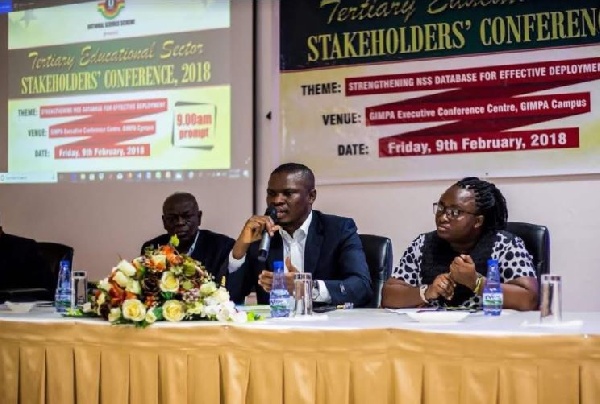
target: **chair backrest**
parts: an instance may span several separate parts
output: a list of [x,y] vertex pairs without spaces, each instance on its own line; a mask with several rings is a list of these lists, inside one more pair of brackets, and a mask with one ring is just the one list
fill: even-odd
[[546,274],[550,273],[550,236],[548,228],[546,226],[520,222],[508,222],[506,230],[514,234],[523,239],[525,246],[532,256],[534,265],[536,269],[536,274],[540,280],[542,274]]
[[38,242],[39,249],[41,254],[46,260],[50,268],[52,276],[50,277],[52,283],[46,286],[48,290],[52,291],[53,294],[57,284],[60,263],[61,260],[68,260],[72,267],[74,248],[61,243],[51,242]]
[[392,244],[390,239],[382,236],[367,234],[359,234],[362,243],[370,273],[374,295],[366,307],[375,308],[380,306],[381,300],[381,293],[383,285],[386,280],[391,274],[393,261]]

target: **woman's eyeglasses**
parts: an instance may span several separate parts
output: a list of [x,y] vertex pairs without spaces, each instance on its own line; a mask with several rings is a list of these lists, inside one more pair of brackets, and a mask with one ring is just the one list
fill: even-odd
[[444,214],[450,219],[454,220],[459,218],[462,214],[478,215],[478,213],[470,212],[454,207],[445,207],[441,202],[433,203],[433,211],[436,216]]

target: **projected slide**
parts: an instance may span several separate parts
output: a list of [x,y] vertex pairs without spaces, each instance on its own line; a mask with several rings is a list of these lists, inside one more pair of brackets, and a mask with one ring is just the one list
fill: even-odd
[[[50,180],[59,174],[162,170],[221,170],[232,168],[231,136],[230,29],[230,5],[228,1],[168,2],[139,2],[118,0],[96,2],[11,13],[8,22],[8,173],[30,174],[41,180],[47,175]],[[60,28],[51,30],[41,21],[61,21]]]

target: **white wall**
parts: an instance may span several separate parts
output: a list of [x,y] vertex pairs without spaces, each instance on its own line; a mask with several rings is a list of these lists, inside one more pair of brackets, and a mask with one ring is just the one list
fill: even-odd
[[[564,310],[579,311],[600,310],[600,294],[596,290],[596,274],[600,268],[600,262],[595,258],[596,248],[600,249],[595,233],[600,227],[600,175],[575,175],[571,176],[500,179],[488,178],[502,190],[508,202],[509,220],[533,222],[548,226],[551,233],[551,272],[563,275],[563,290]],[[400,182],[317,186],[318,193],[315,208],[327,212],[352,217],[356,220],[360,232],[385,235],[392,239],[394,248],[394,261],[397,262],[406,246],[418,233],[433,230],[433,215],[430,206],[451,183],[446,181],[430,181],[426,182]],[[269,172],[281,162],[277,110],[278,99],[277,90],[278,52],[277,17],[277,4],[273,1],[259,1],[259,38],[260,48],[258,109],[259,137],[257,157],[259,161],[257,199],[259,210],[264,208],[264,195]],[[270,122],[264,117],[267,111],[273,111],[273,118]]]

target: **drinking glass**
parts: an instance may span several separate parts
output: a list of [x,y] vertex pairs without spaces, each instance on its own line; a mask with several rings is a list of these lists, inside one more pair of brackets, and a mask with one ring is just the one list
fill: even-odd
[[560,275],[548,274],[543,274],[541,280],[541,291],[540,314],[540,320],[542,323],[551,322],[560,322],[562,319],[562,280]]
[[313,314],[312,301],[312,290],[313,286],[311,273],[296,273],[294,276],[294,311],[293,309],[294,316],[304,316]]
[[88,298],[87,271],[72,271],[71,304],[71,309],[80,308],[87,302]]

